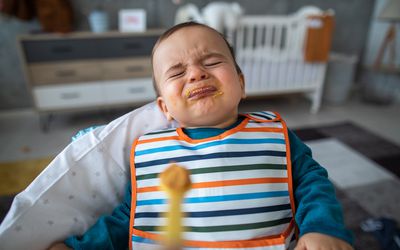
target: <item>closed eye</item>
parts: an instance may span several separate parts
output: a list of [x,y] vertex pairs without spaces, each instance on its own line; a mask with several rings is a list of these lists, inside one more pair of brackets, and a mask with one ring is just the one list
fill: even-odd
[[217,62],[213,62],[205,63],[205,67],[206,65],[208,67],[217,65],[221,63],[221,61],[215,61]]
[[185,72],[186,71],[182,71],[175,73],[170,76],[170,78],[174,78],[182,76]]

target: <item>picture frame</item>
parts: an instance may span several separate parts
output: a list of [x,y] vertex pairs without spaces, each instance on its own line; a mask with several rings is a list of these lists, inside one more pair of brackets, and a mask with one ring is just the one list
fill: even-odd
[[146,11],[143,9],[123,9],[119,11],[119,31],[122,32],[142,32],[146,31]]

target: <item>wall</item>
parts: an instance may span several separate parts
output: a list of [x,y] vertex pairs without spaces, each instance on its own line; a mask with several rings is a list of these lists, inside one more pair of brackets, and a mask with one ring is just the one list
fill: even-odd
[[[361,55],[364,48],[370,21],[370,17],[374,6],[374,0],[265,0],[261,1],[257,0],[235,0],[244,7],[246,14],[262,14],[275,15],[292,13],[304,5],[315,5],[324,9],[331,8],[335,10],[337,18],[332,51]],[[31,106],[31,100],[23,77],[16,50],[15,39],[18,34],[27,33],[31,31],[38,31],[40,26],[35,22],[21,22],[17,20],[0,16],[0,109],[7,109],[29,107]],[[117,20],[118,10],[125,8],[144,8],[147,12],[147,23],[149,28],[160,27],[167,27],[173,24],[174,16],[175,12],[178,7],[169,0],[137,0],[133,1],[123,0],[70,0],[74,8],[75,30],[89,30],[89,26],[87,20],[87,16],[90,11],[100,5],[109,13],[111,22],[110,25],[112,29],[117,29]],[[193,3],[201,8],[213,1],[209,0],[192,0],[190,1],[181,1],[184,3]]]
[[316,5],[323,9],[333,9],[335,12],[335,27],[332,45],[332,50],[341,53],[361,55],[365,46],[366,35],[368,30],[375,0],[364,0],[360,1],[352,0],[343,1],[333,0],[326,0],[322,1],[318,0],[297,0],[295,1],[290,1],[290,11],[294,11],[305,5]]
[[31,97],[27,89],[20,64],[18,53],[16,40],[18,35],[26,33],[33,29],[37,29],[41,26],[35,21],[31,22],[21,22],[15,19],[6,17],[0,14],[0,109],[11,108],[31,107]]
[[[372,68],[374,64],[380,48],[390,24],[387,22],[382,21],[378,19],[379,13],[381,12],[388,0],[380,0],[375,2],[372,17],[370,21],[369,30],[367,36],[366,48],[362,62],[362,69],[360,70],[359,77],[360,86],[367,101],[370,101],[378,103],[389,103],[393,101],[400,102],[400,72],[394,73],[387,73],[381,72]],[[396,50],[395,65],[399,71],[400,67],[400,23],[396,23]],[[388,63],[389,48],[387,48],[382,61],[382,66]]]
[[[117,29],[118,11],[123,8],[127,9],[132,8],[146,8],[148,21],[147,24],[149,28],[156,27],[168,27],[174,24],[174,15],[179,5],[173,4],[171,0],[137,0],[133,1],[115,0],[102,0],[104,1],[95,0],[91,1],[87,0],[84,1],[80,0],[70,0],[74,7],[74,10],[76,22],[76,30],[85,30],[90,29],[87,20],[87,16],[90,12],[90,11],[99,6],[103,7],[109,13],[111,22],[110,24],[112,29]],[[261,1],[257,0],[243,0],[233,1],[225,0],[225,2],[238,2],[246,9],[246,13],[251,14],[284,14],[288,13],[288,0],[265,0]],[[201,8],[213,1],[209,0],[188,0],[182,1],[182,5],[188,3],[192,3]]]
[[[389,27],[389,23],[382,21],[377,18],[380,12],[381,12],[388,0],[379,0],[381,1],[376,1],[373,12],[373,15],[370,21],[370,27],[367,38],[366,48],[367,48],[363,62],[363,65],[367,66],[369,65],[373,65],[379,50],[381,44]],[[400,23],[397,23],[397,34],[396,38],[397,42],[396,47],[396,51],[400,51]],[[398,53],[396,59],[396,65],[400,68],[400,53]],[[383,61],[383,63],[387,62],[387,52]]]

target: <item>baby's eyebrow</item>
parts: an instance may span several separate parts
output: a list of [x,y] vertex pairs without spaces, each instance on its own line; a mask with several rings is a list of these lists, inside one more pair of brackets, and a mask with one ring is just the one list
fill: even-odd
[[209,53],[205,54],[202,58],[203,60],[206,59],[215,57],[220,58],[224,58],[226,57],[222,54],[214,52]]
[[185,66],[181,63],[176,63],[178,64],[173,65],[166,70],[166,74],[167,74],[172,71],[178,70],[183,68]]

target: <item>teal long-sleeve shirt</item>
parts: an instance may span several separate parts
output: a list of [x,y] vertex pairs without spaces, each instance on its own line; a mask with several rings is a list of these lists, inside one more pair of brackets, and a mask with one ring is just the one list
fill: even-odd
[[[296,208],[295,220],[299,229],[299,236],[312,232],[317,232],[339,238],[353,245],[353,237],[351,232],[345,228],[341,205],[336,199],[334,187],[327,177],[327,171],[316,162],[312,157],[311,151],[294,133],[289,130],[288,132],[290,145],[292,166],[294,193]],[[96,223],[81,236],[71,236],[65,240],[65,244],[74,249],[127,249],[129,240],[129,229],[131,194],[131,183],[129,183],[123,201],[119,206],[115,208],[111,215],[101,216]],[[217,135],[231,128],[236,124],[224,129],[209,128],[187,129],[185,131],[188,136],[194,139],[199,139]]]

